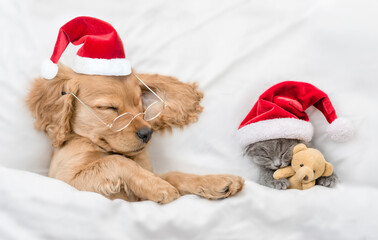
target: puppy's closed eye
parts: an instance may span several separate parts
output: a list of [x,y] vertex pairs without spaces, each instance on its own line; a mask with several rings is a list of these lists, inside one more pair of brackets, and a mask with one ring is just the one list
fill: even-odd
[[110,110],[114,111],[118,113],[118,108],[113,106],[97,106],[96,108],[100,110]]

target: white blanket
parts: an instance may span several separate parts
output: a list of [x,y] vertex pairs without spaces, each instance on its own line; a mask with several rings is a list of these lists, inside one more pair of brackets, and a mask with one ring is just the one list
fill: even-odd
[[328,189],[317,186],[307,191],[292,190],[288,191],[277,191],[248,181],[243,191],[235,197],[218,201],[209,201],[192,195],[183,197],[163,207],[151,202],[128,203],[121,200],[111,201],[98,194],[78,191],[60,181],[25,172],[0,168],[0,195],[0,222],[0,239],[145,239],[317,239],[378,239],[378,234],[376,229],[378,207],[376,203],[378,199],[378,189],[370,187],[361,187],[340,185],[334,189]]
[[[377,1],[327,0],[247,1],[205,0],[176,1],[172,0],[113,0],[97,2],[91,0],[75,1],[0,0],[0,166],[0,235],[1,239],[378,239],[378,176],[377,142],[378,94],[378,29],[378,5]],[[171,134],[155,135],[149,150],[154,169],[159,173],[175,170],[200,174],[229,173],[240,175],[247,179],[245,189],[235,197],[219,201],[209,201],[193,196],[186,196],[168,205],[161,206],[151,202],[129,203],[121,201],[111,201],[95,193],[79,192],[64,183],[46,177],[52,149],[44,134],[33,129],[33,120],[25,106],[24,100],[32,81],[39,73],[40,63],[51,56],[59,27],[72,18],[81,15],[97,17],[109,22],[116,28],[124,42],[127,57],[136,71],[172,75],[186,82],[196,81],[205,94],[203,102],[205,109],[198,122],[182,130],[176,130]],[[315,85],[328,94],[338,114],[351,120],[356,129],[355,137],[347,143],[335,143],[327,138],[325,132],[327,124],[320,112],[313,108],[308,111],[315,128],[314,144],[334,166],[342,182],[333,190],[317,186],[307,191],[290,190],[280,191],[266,188],[255,183],[257,172],[247,157],[243,155],[236,136],[236,129],[262,92],[274,84],[285,80],[305,81]],[[70,47],[62,58],[63,63],[69,63],[76,48]]]

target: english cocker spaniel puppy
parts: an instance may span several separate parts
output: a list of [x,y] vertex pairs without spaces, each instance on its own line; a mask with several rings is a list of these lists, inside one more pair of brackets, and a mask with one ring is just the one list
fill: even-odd
[[[158,75],[143,74],[137,75],[133,73],[126,76],[111,76],[89,75],[75,73],[69,67],[59,64],[59,71],[56,77],[51,80],[41,78],[35,79],[27,100],[27,104],[36,120],[35,125],[37,129],[45,132],[54,148],[49,171],[49,176],[63,181],[80,190],[99,193],[111,199],[119,198],[129,201],[149,200],[159,203],[168,203],[185,194],[195,194],[208,199],[216,199],[225,198],[236,194],[243,188],[244,180],[238,176],[228,175],[196,175],[178,172],[171,172],[159,175],[153,173],[146,149],[153,132],[169,129],[173,127],[182,127],[196,121],[202,109],[200,102],[203,96],[195,84],[183,83],[172,77]],[[146,108],[158,108],[153,111]],[[160,113],[159,107],[164,108]]]

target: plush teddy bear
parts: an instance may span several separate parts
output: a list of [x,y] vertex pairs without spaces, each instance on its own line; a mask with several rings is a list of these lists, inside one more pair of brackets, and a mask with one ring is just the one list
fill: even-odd
[[273,175],[274,179],[289,178],[289,188],[294,189],[298,189],[302,190],[312,188],[315,184],[315,180],[322,176],[329,176],[333,173],[333,169],[332,165],[325,160],[321,152],[316,149],[312,148],[308,148],[303,144],[299,144],[294,147],[293,152],[293,156],[292,161],[290,166],[276,170]]

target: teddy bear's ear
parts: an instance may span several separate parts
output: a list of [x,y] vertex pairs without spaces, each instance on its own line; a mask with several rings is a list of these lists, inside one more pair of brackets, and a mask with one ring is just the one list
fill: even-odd
[[295,154],[299,152],[307,149],[306,145],[302,143],[297,145],[296,145],[293,150],[293,154]]
[[332,175],[333,171],[333,167],[331,163],[327,162],[325,162],[325,168],[324,172],[322,176],[328,176]]

